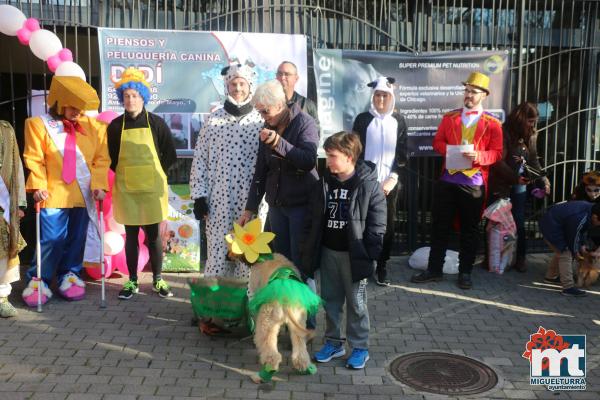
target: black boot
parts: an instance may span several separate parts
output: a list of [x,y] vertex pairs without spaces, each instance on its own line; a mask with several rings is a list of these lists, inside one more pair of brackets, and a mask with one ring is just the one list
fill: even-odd
[[464,289],[471,289],[472,287],[471,273],[459,273],[458,277],[458,281],[457,283],[459,288]]
[[414,283],[423,283],[437,281],[442,281],[443,279],[443,274],[435,274],[429,271],[430,270],[425,270],[425,271],[415,274],[411,277],[411,282]]
[[391,283],[387,277],[387,271],[386,262],[379,262],[377,263],[376,274],[376,284],[380,286],[387,286]]

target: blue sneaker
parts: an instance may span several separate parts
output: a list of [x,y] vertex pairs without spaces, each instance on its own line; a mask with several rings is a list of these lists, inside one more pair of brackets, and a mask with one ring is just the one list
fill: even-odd
[[346,367],[350,369],[363,369],[366,363],[369,359],[369,354],[367,349],[362,349],[354,348],[350,356],[347,360]]
[[342,344],[337,344],[337,345],[330,341],[326,341],[322,348],[316,353],[314,357],[317,362],[323,363],[328,362],[332,359],[341,357],[345,355],[345,350]]

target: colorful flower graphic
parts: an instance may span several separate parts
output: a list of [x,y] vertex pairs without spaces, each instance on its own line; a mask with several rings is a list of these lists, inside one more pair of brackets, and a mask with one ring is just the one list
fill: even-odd
[[[537,332],[530,336],[530,340],[526,344],[526,350],[522,355],[522,357],[528,359],[531,363],[532,353],[532,349],[537,349],[541,350],[550,349],[555,349],[559,352],[570,347],[570,343],[564,341],[563,337],[559,335],[553,330],[547,330],[540,326]],[[549,360],[545,357],[542,361],[542,370],[547,370],[549,367]],[[563,358],[560,363],[566,360]]]

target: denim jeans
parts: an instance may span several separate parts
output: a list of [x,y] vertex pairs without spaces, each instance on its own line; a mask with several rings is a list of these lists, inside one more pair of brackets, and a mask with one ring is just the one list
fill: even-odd
[[[270,230],[276,235],[273,244],[273,250],[284,255],[293,262],[296,266],[300,266],[299,242],[305,220],[308,210],[306,206],[292,207],[283,207],[269,206],[268,219],[270,226]],[[306,324],[308,329],[315,329],[316,325],[316,315],[308,318]]]
[[306,206],[292,207],[284,207],[270,206],[268,216],[271,227],[271,231],[276,235],[273,244],[274,251],[282,254],[292,261],[296,266],[300,265],[299,243],[304,223],[308,210]]

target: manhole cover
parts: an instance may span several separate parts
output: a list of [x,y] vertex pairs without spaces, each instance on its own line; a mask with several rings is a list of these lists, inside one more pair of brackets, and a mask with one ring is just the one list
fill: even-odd
[[395,379],[417,390],[446,395],[468,395],[482,393],[491,389],[499,382],[496,374],[491,368],[480,362],[460,355],[432,352],[420,352],[404,355],[394,360],[390,366],[390,371]]

